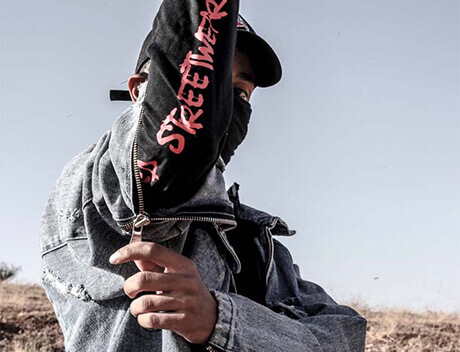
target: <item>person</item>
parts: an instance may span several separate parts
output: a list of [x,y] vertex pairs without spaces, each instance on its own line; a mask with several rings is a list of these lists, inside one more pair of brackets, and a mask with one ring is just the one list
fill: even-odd
[[112,128],[95,144],[78,155],[65,167],[50,196],[40,228],[40,239],[43,273],[42,282],[62,329],[68,351],[364,351],[366,320],[351,308],[339,305],[318,285],[303,280],[287,249],[273,236],[289,236],[294,234],[281,219],[240,203],[237,183],[226,192],[223,174],[235,151],[245,138],[251,113],[250,99],[254,88],[275,85],[281,79],[281,65],[273,50],[239,14],[239,2],[235,0],[164,0],[141,50],[135,73],[128,81],[129,93],[117,91],[111,93],[112,99],[132,99],[133,103],[115,122]]

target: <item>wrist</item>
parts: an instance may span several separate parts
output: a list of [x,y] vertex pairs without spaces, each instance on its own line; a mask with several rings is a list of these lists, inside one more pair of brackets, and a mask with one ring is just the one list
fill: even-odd
[[208,291],[209,298],[205,310],[204,315],[201,315],[202,319],[202,325],[200,335],[195,339],[194,343],[203,345],[207,345],[215,329],[217,321],[218,310],[217,307],[217,303],[213,295]]
[[209,290],[217,304],[217,319],[212,333],[207,343],[208,347],[208,351],[229,351],[233,350],[235,336],[236,312],[236,308],[230,295],[214,290]]

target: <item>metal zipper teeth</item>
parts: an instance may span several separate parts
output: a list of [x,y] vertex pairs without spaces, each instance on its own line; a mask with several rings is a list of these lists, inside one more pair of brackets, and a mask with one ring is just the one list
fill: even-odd
[[[207,222],[220,224],[232,226],[236,226],[236,222],[233,220],[220,219],[216,218],[197,216],[178,216],[176,217],[162,217],[149,219],[150,222],[173,221],[190,221]],[[120,226],[126,231],[131,231],[134,226],[135,220],[128,223]]]
[[138,124],[136,129],[134,141],[133,146],[133,165],[136,189],[138,197],[138,216],[133,220],[121,226],[125,231],[131,231],[134,229],[136,221],[140,215],[145,216],[149,222],[171,221],[192,221],[211,222],[220,224],[227,225],[234,227],[236,226],[236,222],[232,220],[220,219],[208,217],[194,216],[163,217],[150,219],[148,215],[145,212],[145,210],[140,173],[137,160],[138,160],[138,135],[140,128],[142,124],[142,120],[145,110],[144,106],[143,106],[140,113]]
[[[133,165],[135,181],[138,198],[138,204],[139,206],[138,213],[144,215],[144,201],[143,197],[141,181],[140,177],[140,173],[137,160],[138,160],[138,135],[140,128],[142,124],[142,119],[144,112],[144,107],[142,107],[140,114],[138,123],[135,134],[133,148]],[[132,223],[134,224],[134,220]]]

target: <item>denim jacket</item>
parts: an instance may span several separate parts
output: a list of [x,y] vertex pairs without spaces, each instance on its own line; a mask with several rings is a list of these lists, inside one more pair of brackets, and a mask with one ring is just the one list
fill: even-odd
[[238,1],[216,0],[165,0],[153,24],[153,41],[148,49],[151,62],[148,81],[143,97],[123,113],[97,143],[76,156],[65,168],[51,193],[40,228],[40,243],[43,273],[42,282],[55,311],[64,334],[67,351],[200,351],[204,346],[194,346],[169,330],[151,331],[141,328],[129,311],[130,299],[123,292],[123,281],[138,271],[133,262],[117,266],[109,265],[108,256],[137,236],[146,241],[158,242],[194,260],[203,281],[215,297],[218,308],[217,322],[208,344],[218,351],[364,351],[366,321],[351,309],[338,305],[318,286],[302,280],[287,250],[272,236],[292,234],[282,220],[239,203],[236,186],[227,194],[219,157],[231,118],[233,95],[231,80],[231,64],[233,59]]
[[[229,198],[235,206],[236,228],[223,233],[216,223],[198,222],[176,222],[166,230],[172,237],[159,242],[194,260],[203,281],[216,299],[218,310],[217,322],[208,343],[217,351],[244,351],[291,352],[310,351],[359,352],[365,349],[366,321],[351,308],[337,304],[321,287],[300,277],[298,268],[293,262],[289,251],[273,236],[289,236],[293,234],[281,219],[239,203],[236,186],[232,186]],[[65,230],[62,222],[52,230],[75,235],[62,240],[61,244],[43,252],[42,260],[43,272],[42,283],[54,308],[63,332],[67,351],[204,351],[204,347],[190,344],[181,337],[167,330],[150,331],[140,327],[129,311],[131,299],[124,294],[122,285],[125,279],[137,272],[137,268],[131,263],[115,266],[109,265],[108,258],[113,251],[129,242],[129,236],[119,236],[101,220],[95,233],[81,236],[88,229],[83,211],[65,211],[56,213],[68,223]],[[46,215],[43,220],[41,234],[42,246],[50,235],[52,221]],[[97,235],[97,249],[92,249],[91,242],[95,240]],[[151,240],[150,234],[143,240]]]

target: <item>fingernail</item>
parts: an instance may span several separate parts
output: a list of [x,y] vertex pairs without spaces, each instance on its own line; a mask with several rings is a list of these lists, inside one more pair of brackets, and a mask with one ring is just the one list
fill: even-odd
[[117,263],[119,260],[121,256],[119,252],[116,252],[114,253],[110,256],[109,261],[112,264],[117,264]]

